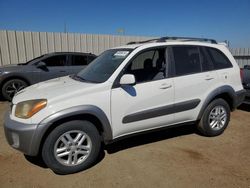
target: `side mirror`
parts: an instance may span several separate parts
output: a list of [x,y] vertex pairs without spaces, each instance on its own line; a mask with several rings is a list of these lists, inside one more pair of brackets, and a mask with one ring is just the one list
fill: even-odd
[[136,83],[135,78],[136,77],[132,74],[125,74],[121,77],[120,81],[120,85],[134,85]]
[[38,68],[42,69],[46,68],[46,64],[44,62],[40,61],[36,66]]

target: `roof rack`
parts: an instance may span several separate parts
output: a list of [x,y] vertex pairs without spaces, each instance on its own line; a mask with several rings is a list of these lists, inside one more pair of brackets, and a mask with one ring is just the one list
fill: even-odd
[[127,45],[134,44],[141,44],[155,41],[159,40],[159,38],[155,38],[157,39],[151,39],[143,41],[134,41],[127,43]]
[[147,41],[132,42],[126,43],[129,44],[141,44],[151,42],[165,42],[169,40],[174,40],[189,41],[194,41],[205,42],[209,42],[213,44],[217,44],[217,41],[213,39],[201,38],[185,37],[170,37],[166,36],[168,37],[163,37],[155,39],[145,40]]
[[168,40],[177,40],[192,41],[207,42],[209,42],[213,44],[217,44],[217,41],[213,39],[203,38],[186,37],[170,37],[166,36],[168,37],[163,37],[158,40],[157,42],[164,42]]

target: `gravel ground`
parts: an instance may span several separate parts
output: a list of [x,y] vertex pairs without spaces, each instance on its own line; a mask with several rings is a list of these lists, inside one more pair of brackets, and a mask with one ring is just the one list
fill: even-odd
[[8,102],[0,102],[0,188],[23,187],[23,188],[62,187],[100,187],[104,188],[117,187],[142,187],[144,188],[161,187],[237,187],[250,188],[250,110],[249,106],[244,106],[240,109],[233,112],[229,126],[222,136],[210,138],[197,135],[194,127],[188,125],[163,131],[143,135],[120,141],[107,147],[97,164],[88,170],[75,174],[62,176],[54,174],[51,170],[47,168],[39,161],[32,161],[25,158],[23,154],[11,148],[7,143],[4,136],[3,123],[3,116],[8,106]]

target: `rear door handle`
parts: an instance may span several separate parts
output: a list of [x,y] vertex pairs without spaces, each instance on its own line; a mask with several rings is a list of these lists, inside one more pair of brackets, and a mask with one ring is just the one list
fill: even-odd
[[215,78],[211,77],[208,77],[204,79],[208,81],[210,80],[213,80]]
[[172,85],[170,84],[165,83],[161,85],[160,88],[161,89],[167,89],[172,87]]
[[215,78],[209,75],[206,75],[206,76],[205,80],[210,81],[208,80],[213,80]]

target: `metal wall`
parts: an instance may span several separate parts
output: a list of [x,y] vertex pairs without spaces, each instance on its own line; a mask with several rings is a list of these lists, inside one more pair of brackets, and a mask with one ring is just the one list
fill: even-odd
[[120,46],[132,41],[138,41],[151,39],[148,37],[142,37],[110,35],[79,34],[75,33],[63,33],[41,32],[32,32],[12,31],[0,30],[0,65],[4,65],[22,63],[46,53],[53,52],[89,52],[93,53],[97,55],[105,50],[116,46]]
[[[70,52],[89,52],[93,53],[97,55],[103,51],[112,47],[123,45],[131,41],[138,41],[152,39],[149,37],[129,36],[107,35],[82,34],[72,33],[63,33],[41,32],[30,32],[14,31],[0,30],[0,65],[4,65],[22,63],[46,53],[53,52],[69,51]],[[242,67],[246,64],[250,64],[250,48],[238,48],[236,49],[231,49],[231,51],[235,57],[240,66]]]
[[241,68],[245,66],[243,65],[250,65],[250,48],[231,48],[230,50],[234,57],[237,62]]

